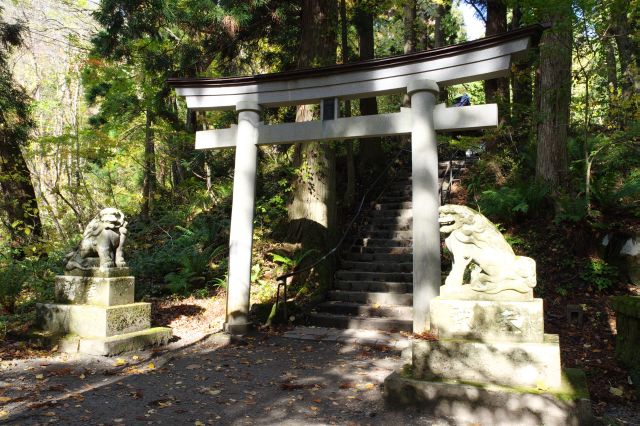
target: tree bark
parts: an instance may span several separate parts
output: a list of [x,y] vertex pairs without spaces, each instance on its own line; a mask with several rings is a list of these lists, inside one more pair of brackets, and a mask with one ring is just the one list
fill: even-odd
[[[497,79],[486,80],[484,85],[485,89],[486,103],[498,103],[501,116],[501,121],[509,116],[509,83],[507,78],[499,78]],[[485,35],[490,36],[500,34],[506,32],[507,28],[507,8],[504,0],[487,0],[487,13],[486,30]]]
[[148,219],[153,209],[153,198],[155,193],[156,181],[155,152],[154,136],[152,127],[153,123],[152,114],[148,108],[146,112],[145,137],[144,166],[143,177],[143,202],[141,214],[146,219]]
[[539,88],[539,122],[537,128],[537,151],[536,176],[551,185],[553,191],[557,193],[568,186],[567,176],[568,172],[567,136],[569,121],[569,111],[571,91],[572,39],[571,21],[568,17],[572,17],[571,4],[567,3],[567,7],[559,8],[554,4],[552,11],[542,16],[552,23],[551,29],[545,31],[540,42]]
[[[294,166],[298,172],[293,185],[293,198],[288,210],[290,222],[289,239],[302,243],[303,250],[315,250],[324,255],[335,241],[334,235],[336,226],[335,152],[329,143],[309,142],[294,145]],[[298,68],[336,64],[336,52],[337,2],[330,0],[302,0],[301,37],[298,64]],[[317,281],[325,288],[332,283],[333,263],[329,261],[318,265],[315,272]],[[308,105],[300,105],[296,112],[296,122],[309,121],[313,116],[313,108]],[[313,261],[312,257],[307,257],[308,261]]]

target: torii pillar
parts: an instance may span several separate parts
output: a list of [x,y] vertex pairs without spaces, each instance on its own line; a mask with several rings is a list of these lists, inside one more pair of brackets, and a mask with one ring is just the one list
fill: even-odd
[[235,106],[238,113],[238,123],[236,137],[236,146],[229,251],[229,264],[226,315],[224,326],[224,330],[230,334],[237,335],[245,334],[250,328],[248,317],[250,306],[250,283],[253,236],[253,226],[255,206],[255,196],[257,161],[257,149],[260,107],[256,102],[241,101]]
[[411,99],[411,113],[412,117],[411,138],[412,164],[412,202],[413,276],[413,332],[420,333],[429,330],[429,303],[434,297],[438,296],[441,278],[438,215],[439,200],[438,189],[438,162],[436,134],[434,120],[434,111],[439,91],[437,83],[431,80],[414,80],[407,85],[407,92]]

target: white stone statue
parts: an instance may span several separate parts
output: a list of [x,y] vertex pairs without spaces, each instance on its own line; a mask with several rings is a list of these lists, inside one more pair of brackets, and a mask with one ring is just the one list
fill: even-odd
[[123,248],[127,232],[124,214],[120,210],[113,208],[104,208],[90,222],[83,233],[83,237],[77,249],[65,256],[65,270],[70,271],[76,269],[87,270],[98,266],[102,269],[117,267],[126,267],[123,252]]
[[[496,227],[486,217],[474,210],[465,206],[448,204],[439,208],[440,232],[450,235],[444,240],[446,245],[453,255],[453,262],[452,269],[441,289],[451,292],[470,288],[476,292],[487,294],[495,294],[508,290],[512,290],[519,293],[531,293],[536,284],[536,265],[534,260],[528,257],[516,256],[511,247]],[[465,269],[472,263],[468,286],[463,283]]]

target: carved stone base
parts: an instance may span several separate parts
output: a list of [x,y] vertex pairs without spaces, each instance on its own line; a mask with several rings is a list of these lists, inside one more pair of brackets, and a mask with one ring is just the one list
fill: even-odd
[[531,342],[542,342],[544,333],[543,314],[543,299],[535,299],[529,302],[490,301],[452,300],[435,297],[430,304],[430,321],[431,331],[441,338],[458,338],[484,341]]
[[542,343],[483,342],[458,339],[442,339],[435,341],[425,341],[421,340],[413,342],[412,364],[414,377],[418,379],[448,379],[479,383],[518,387],[516,386],[551,388],[559,388],[561,381],[560,352],[558,335],[545,335]]
[[125,305],[111,306],[48,304],[38,304],[37,309],[37,319],[42,329],[56,333],[69,333],[89,337],[107,337],[145,330],[150,327],[151,307],[150,303],[133,303]]

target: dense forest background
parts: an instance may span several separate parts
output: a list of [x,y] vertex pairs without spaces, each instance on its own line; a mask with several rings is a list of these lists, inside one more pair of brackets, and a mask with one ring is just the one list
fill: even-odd
[[[302,0],[192,1],[158,0],[4,0],[0,15],[0,338],[12,325],[31,321],[34,303],[51,299],[53,275],[61,271],[61,258],[79,241],[83,228],[102,206],[122,209],[129,218],[128,260],[137,278],[139,297],[195,294],[204,297],[224,291],[234,151],[194,151],[195,130],[228,127],[236,118],[232,112],[194,113],[166,84],[167,77],[230,76],[267,73],[348,62],[438,48],[466,41],[461,11],[451,0]],[[473,103],[498,102],[502,125],[496,130],[474,135],[440,136],[442,159],[472,147],[485,147],[478,162],[464,177],[460,190],[467,203],[500,224],[516,248],[541,262],[539,291],[564,296],[579,288],[608,292],[628,280],[598,247],[606,233],[640,234],[640,145],[638,115],[640,66],[638,1],[465,0],[485,24],[487,37],[534,23],[549,23],[538,47],[513,65],[512,77],[446,88],[441,99],[447,103],[467,92]],[[319,258],[337,242],[363,193],[407,142],[396,138],[339,143],[260,147],[252,296],[254,301],[273,300],[276,275]],[[368,115],[396,110],[406,102],[400,95],[346,102],[342,115]],[[264,119],[268,123],[309,120],[318,115],[316,105],[265,110]],[[298,283],[298,295],[315,294],[331,281],[332,265],[330,259]],[[556,279],[561,272],[570,278]]]

